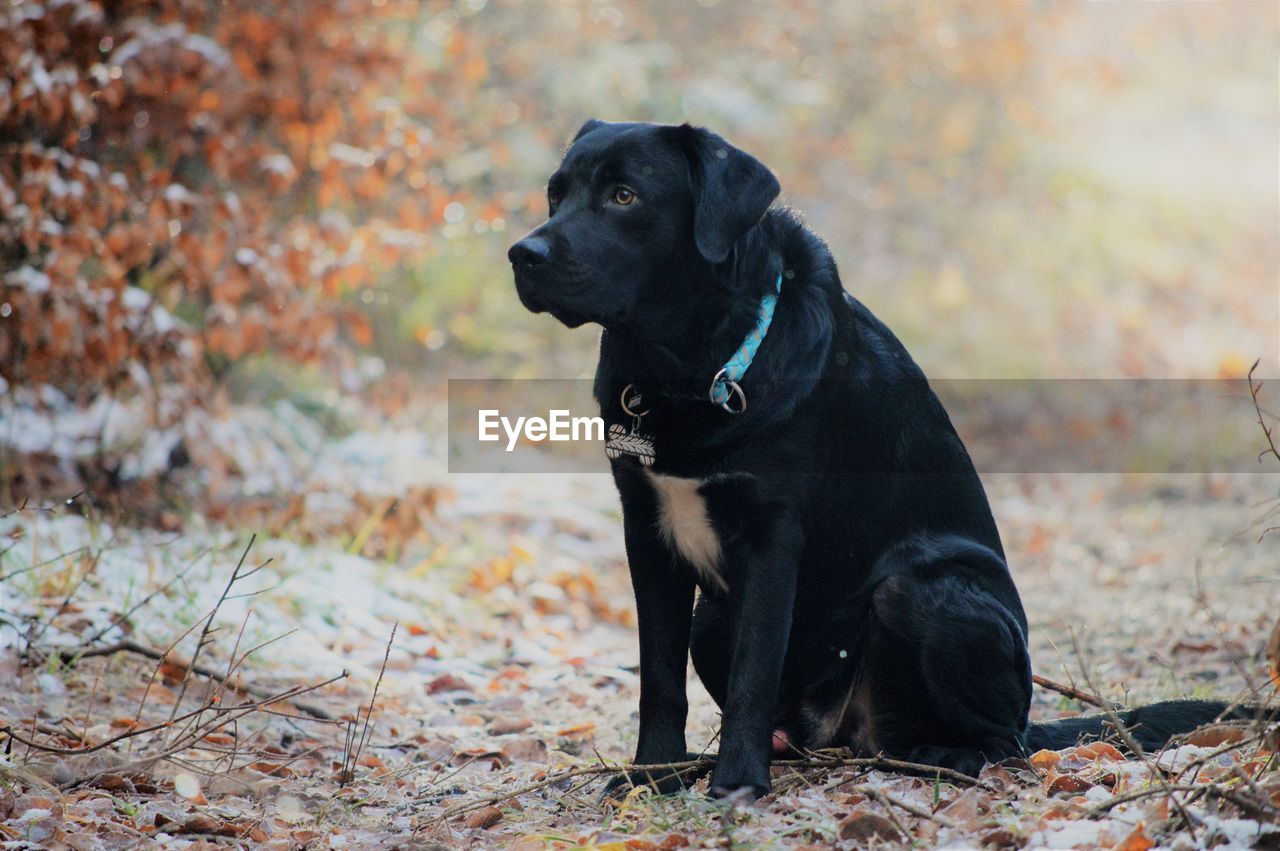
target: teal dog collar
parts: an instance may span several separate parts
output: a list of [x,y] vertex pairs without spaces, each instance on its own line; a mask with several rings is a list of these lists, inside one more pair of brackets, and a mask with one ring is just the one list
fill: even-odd
[[783,278],[780,274],[775,284],[775,292],[767,294],[761,300],[756,327],[746,338],[734,354],[716,374],[711,384],[708,395],[710,401],[732,414],[739,414],[746,410],[747,402],[745,394],[739,384],[752,362],[771,325]]

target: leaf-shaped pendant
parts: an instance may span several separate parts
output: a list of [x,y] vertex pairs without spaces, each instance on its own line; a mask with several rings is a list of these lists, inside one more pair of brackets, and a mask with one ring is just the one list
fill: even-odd
[[616,459],[626,454],[637,458],[642,465],[647,466],[651,465],[655,459],[653,440],[634,431],[628,432],[624,426],[615,423],[609,427],[608,432],[609,437],[605,445],[605,451],[608,458]]

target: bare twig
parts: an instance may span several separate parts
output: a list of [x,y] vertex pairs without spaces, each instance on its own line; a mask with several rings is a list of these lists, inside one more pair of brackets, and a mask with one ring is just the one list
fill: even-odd
[[1120,708],[1118,705],[1089,692],[1084,691],[1069,685],[1063,684],[1039,675],[1033,674],[1032,679],[1034,683],[1049,690],[1054,691],[1081,702],[1101,708]]
[[[143,756],[130,765],[105,769],[83,777],[76,778],[65,785],[68,789],[90,784],[103,774],[112,773],[126,774],[133,770],[153,765],[158,762],[170,759],[183,751],[195,746],[204,738],[238,721],[250,714],[263,711],[274,703],[289,701],[298,696],[318,690],[347,677],[349,673],[345,670],[340,674],[320,682],[304,686],[295,686],[269,698],[230,706],[202,707],[183,716],[182,720],[194,713],[212,711],[213,717],[200,728],[192,731],[180,740],[166,744],[164,748],[154,753]],[[165,729],[168,725],[157,725],[157,729]],[[94,749],[101,749],[101,744]]]
[[[930,811],[888,794],[881,790],[871,786],[863,784],[852,787],[849,791],[862,794],[869,798],[877,801],[887,808],[896,807],[913,816],[936,823],[945,828],[957,828],[956,824],[948,819]],[[901,825],[897,825],[906,837],[910,835]]]
[[202,651],[209,639],[217,614],[228,595],[240,576],[240,572],[256,539],[256,532],[251,536],[222,593],[205,620],[197,641],[190,664],[185,674],[171,715],[171,719],[177,712],[186,693],[191,675]]
[[[1207,618],[1224,646],[1229,645],[1231,641],[1219,618],[1209,602],[1208,595],[1203,582],[1202,560],[1197,557],[1194,566],[1195,600],[1201,611]],[[1237,701],[1237,705],[1243,706],[1248,702],[1259,703],[1262,698],[1260,688],[1254,683],[1251,674],[1234,654],[1228,656],[1228,663],[1245,684],[1248,691],[1248,698]]]
[[91,635],[84,639],[83,646],[93,645],[112,629],[120,626],[125,623],[139,610],[158,596],[166,593],[186,576],[204,556],[208,555],[213,550],[206,548],[177,572],[175,576],[141,599],[126,611],[112,618],[110,622]]
[[[423,826],[429,826],[475,810],[507,801],[567,781],[583,777],[619,775],[629,775],[636,772],[678,777],[705,771],[715,766],[715,759],[699,759],[672,763],[637,766],[629,764],[586,766],[552,774],[539,781],[484,797],[450,809],[428,821]],[[881,770],[933,779],[940,778],[964,786],[988,787],[976,779],[950,769],[880,757],[858,757],[848,758],[826,755],[837,751],[815,751],[815,758],[799,760],[775,760],[772,764],[796,769],[825,770],[843,767],[850,767]],[[432,795],[424,795],[418,800],[429,799]]]
[[193,623],[161,652],[160,658],[156,660],[137,706],[134,719],[135,724],[140,723],[143,712],[152,689],[158,677],[165,661],[180,642],[186,638],[195,628],[197,624]]
[[[1148,759],[1142,747],[1133,736],[1114,708],[1104,707],[1112,727],[1133,755],[1147,766],[1149,775],[1162,788],[1166,790],[1173,789],[1158,766],[1158,759],[1154,761]],[[1197,839],[1195,821],[1176,796],[1170,793],[1168,799],[1183,819],[1193,839]],[[1093,685],[1074,629],[1070,632],[1074,649],[1087,687],[1092,691],[1097,691]]]
[[912,814],[927,818],[932,821],[938,821],[945,826],[952,826],[948,820],[938,819],[922,810],[870,786],[860,786],[855,789],[878,803],[885,809],[886,816],[898,831],[901,837],[905,839],[911,835],[904,826],[893,813],[893,807],[899,807]]
[[[28,652],[31,645],[41,640],[52,624],[53,618],[60,614],[68,608],[76,593],[87,579],[94,573],[111,542],[110,542],[94,551],[87,567],[69,586],[65,595],[48,619],[42,621],[37,628],[27,637]],[[81,551],[87,551],[87,547]]]
[[[1116,796],[1093,807],[1085,813],[1085,818],[1096,818],[1106,814],[1117,806],[1146,798],[1167,795],[1176,808],[1183,812],[1183,807],[1201,796],[1224,800],[1238,807],[1254,818],[1260,818],[1280,811],[1276,806],[1265,799],[1254,800],[1241,795],[1236,790],[1213,783],[1191,785],[1155,785]],[[1186,794],[1185,800],[1177,801],[1178,794]]]
[[1280,461],[1280,452],[1273,438],[1272,428],[1266,424],[1260,401],[1259,394],[1264,382],[1260,379],[1255,382],[1254,373],[1260,364],[1260,358],[1253,363],[1248,372],[1247,377],[1251,400],[1254,406],[1258,421],[1267,442],[1267,448],[1261,451],[1258,456],[1259,463],[1268,454]]
[[[347,754],[344,749],[344,761],[343,768],[339,776],[339,782],[347,783],[354,779],[354,773],[360,758],[368,742],[371,732],[371,720],[378,692],[388,663],[391,650],[398,627],[398,620],[393,625],[385,650],[384,656],[365,716],[364,727],[356,743],[354,737],[355,724],[350,728],[351,740],[355,745],[348,765]],[[359,709],[355,717],[358,724]]]
[[806,767],[810,768],[827,767],[833,768],[844,767],[853,767],[891,772],[930,779],[940,779],[964,787],[976,786],[991,791],[988,785],[968,775],[948,768],[883,757],[845,757],[839,755],[848,752],[837,749],[811,752],[815,757],[807,760],[774,760],[773,765]]
[[1175,780],[1180,781],[1190,770],[1199,768],[1223,754],[1242,748],[1260,740],[1264,737],[1265,733],[1258,733],[1241,740],[1224,744],[1190,761],[1176,773]]
[[29,498],[24,498],[20,504],[0,515],[0,520],[27,510],[38,512],[51,513],[60,510],[63,506],[72,504],[78,498],[84,494],[83,490],[75,493],[57,503],[41,506],[29,506]]
[[[116,643],[86,650],[66,651],[59,656],[63,664],[71,666],[82,659],[125,652],[131,653],[160,662],[165,661],[173,650],[164,651],[144,645],[131,639],[126,639]],[[235,669],[240,666],[238,662],[225,674],[209,666],[197,663],[193,664],[183,662],[190,670],[213,681],[226,684],[227,688],[260,698],[266,698],[276,693],[271,687],[245,682],[231,682]],[[326,709],[310,703],[296,702],[292,704],[299,710],[319,720],[328,721],[336,720],[334,715]],[[268,643],[264,642],[244,654],[241,659]],[[280,637],[269,639],[275,641]]]
[[[244,713],[262,708],[271,704],[288,700],[294,696],[319,689],[343,678],[347,675],[345,671],[340,675],[310,686],[296,686],[265,699],[228,706],[221,706],[210,702],[170,720],[143,727],[135,727],[97,743],[78,748],[63,748],[38,742],[16,733],[10,724],[0,728],[1,733],[33,750],[59,755],[70,756],[84,755],[103,750],[123,741],[170,728],[176,723],[208,711],[221,715],[229,713]],[[226,722],[219,722],[216,727],[224,726]],[[203,731],[201,737],[212,731]]]
[[[0,576],[0,582],[3,582],[53,563],[62,559],[69,558],[89,550],[88,546],[84,545],[35,563],[14,570]],[[5,549],[5,554],[13,547]],[[0,515],[1,519],[8,515]]]

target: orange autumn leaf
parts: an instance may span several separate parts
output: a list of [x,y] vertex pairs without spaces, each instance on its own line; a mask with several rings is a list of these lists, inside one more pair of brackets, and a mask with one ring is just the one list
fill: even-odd
[[1143,822],[1139,822],[1124,839],[1113,847],[1114,851],[1147,851],[1154,846],[1155,843],[1145,835]]
[[289,778],[295,776],[295,773],[286,765],[274,763],[266,761],[258,761],[248,764],[248,768],[266,775],[284,778]]
[[592,722],[586,722],[561,729],[556,732],[556,735],[571,738],[584,738],[594,733],[596,725]]
[[1087,760],[1095,761],[1101,759],[1120,761],[1124,759],[1123,754],[1110,744],[1105,742],[1098,742],[1080,746],[1072,750],[1071,754]]

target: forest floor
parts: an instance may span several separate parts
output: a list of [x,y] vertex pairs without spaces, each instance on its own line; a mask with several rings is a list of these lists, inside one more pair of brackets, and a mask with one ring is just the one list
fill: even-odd
[[[157,513],[147,525],[113,523],[79,501],[17,507],[0,517],[0,840],[2,847],[130,848],[155,846],[632,848],[923,845],[1069,848],[1280,847],[1280,774],[1276,733],[1215,729],[1146,760],[1126,760],[1106,746],[1038,754],[1028,763],[989,768],[979,784],[905,774],[828,755],[775,768],[774,792],[750,808],[731,810],[695,791],[663,798],[639,790],[606,804],[598,800],[605,781],[632,754],[637,722],[637,646],[616,499],[607,475],[448,476],[441,448],[402,420],[331,438],[298,423],[284,438],[254,409],[233,409],[216,427],[238,458],[228,469],[257,476],[240,497],[207,500],[219,510]],[[1275,700],[1264,649],[1280,604],[1275,535],[1259,539],[1278,498],[1273,477],[1243,476],[991,476],[986,481],[1030,619],[1035,669],[1046,677],[1128,705],[1179,695]],[[714,750],[718,718],[714,705],[691,675],[690,748]],[[1059,693],[1038,688],[1032,714],[1043,720],[1088,709]],[[199,487],[215,495],[225,483],[206,475]]]

